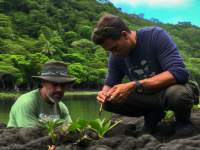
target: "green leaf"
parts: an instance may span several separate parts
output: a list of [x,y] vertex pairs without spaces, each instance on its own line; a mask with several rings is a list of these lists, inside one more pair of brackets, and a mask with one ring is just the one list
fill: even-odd
[[168,111],[167,112],[165,116],[162,120],[163,121],[167,119],[173,115],[174,113],[174,112],[170,110]]
[[101,122],[102,121],[98,118],[94,120],[97,121],[100,126],[102,125]]
[[49,123],[40,116],[39,117],[49,126]]
[[119,121],[106,130],[105,134],[108,130],[109,130],[113,128],[115,126],[123,120],[121,120]]
[[89,123],[90,126],[99,132],[100,130],[100,125],[98,121],[97,120],[97,119],[93,120],[90,120]]
[[60,124],[60,129],[62,133],[64,132],[62,126]]
[[80,118],[80,117],[76,120],[76,124]]
[[105,117],[101,122],[101,126],[102,126],[105,120]]
[[39,123],[37,124],[43,127],[49,131],[47,132],[50,132],[48,127],[42,124]]
[[107,124],[105,126],[105,130],[107,130],[110,125],[111,121],[110,119]]
[[80,119],[79,121],[78,119],[77,125],[78,123],[81,127],[79,128],[83,129],[88,125],[88,121],[85,119]]
[[199,106],[197,105],[193,105],[192,109],[191,109],[193,113],[194,109],[195,109]]
[[44,136],[48,136],[46,134],[42,132]]
[[54,128],[56,125],[61,123],[65,121],[64,119],[59,119],[55,121],[52,128]]
[[104,126],[103,125],[100,129],[99,134],[102,138],[103,136],[106,131]]
[[53,127],[54,123],[50,117],[49,119],[49,129],[51,132],[52,134],[53,132]]
[[91,129],[98,133],[100,132],[95,129],[91,127],[88,127]]
[[67,133],[68,132],[69,132],[77,129],[81,127],[79,124],[73,123],[68,127]]

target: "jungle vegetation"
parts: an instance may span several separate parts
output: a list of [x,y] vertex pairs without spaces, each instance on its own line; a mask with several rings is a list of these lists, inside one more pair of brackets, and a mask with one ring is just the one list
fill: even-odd
[[[104,12],[121,17],[127,23],[131,30],[135,30],[141,28],[157,26],[166,30],[172,37],[176,43],[187,67],[190,73],[190,79],[196,81],[200,84],[200,31],[199,27],[183,22],[179,22],[175,25],[169,24],[164,24],[157,19],[153,18],[149,20],[144,18],[145,14],[144,13],[136,14],[131,14],[123,13],[121,8],[117,8],[108,0],[34,0],[0,0],[0,88],[6,90],[13,90],[19,93],[20,89],[30,90],[38,87],[38,84],[32,80],[31,76],[36,75],[40,75],[41,68],[45,62],[54,60],[66,62],[68,65],[69,77],[73,78],[77,78],[76,82],[69,87],[71,89],[100,89],[103,85],[107,72],[108,57],[109,52],[104,51],[101,47],[96,45],[91,41],[90,37],[94,29],[97,22],[102,16]],[[128,82],[126,75],[122,82]]]

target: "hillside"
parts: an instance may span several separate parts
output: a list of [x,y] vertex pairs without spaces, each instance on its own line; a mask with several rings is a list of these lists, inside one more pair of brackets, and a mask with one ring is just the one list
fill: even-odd
[[[69,64],[69,76],[78,78],[74,84],[69,88],[90,89],[100,89],[102,86],[107,73],[107,66],[109,53],[104,51],[100,46],[96,46],[91,40],[90,37],[94,29],[97,22],[105,12],[118,16],[124,19],[132,31],[140,28],[156,26],[163,28],[170,34],[176,43],[187,67],[190,73],[190,79],[196,81],[200,84],[199,72],[200,62],[200,28],[189,24],[180,22],[176,25],[162,23],[157,19],[145,20],[142,15],[121,13],[121,8],[117,8],[107,0],[83,0],[60,0],[59,2],[56,0],[0,0],[0,84],[0,89],[14,89],[17,93],[20,88],[30,90],[33,88],[39,86],[30,77],[34,75],[40,75],[40,71],[43,64],[48,61],[54,60],[63,61]],[[127,82],[127,78],[124,78],[123,82]]]

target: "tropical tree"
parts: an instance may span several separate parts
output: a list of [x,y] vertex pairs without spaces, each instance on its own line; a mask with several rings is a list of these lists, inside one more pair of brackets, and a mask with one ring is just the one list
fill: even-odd
[[0,55],[0,79],[2,82],[4,88],[5,90],[5,86],[4,81],[2,77],[4,77],[2,76],[6,74],[10,74],[14,73],[19,72],[19,69],[15,68],[13,65],[12,60],[7,57],[10,55],[6,54],[2,54],[4,55]]
[[48,40],[47,42],[44,46],[42,52],[44,54],[47,56],[50,55],[54,55],[52,54],[56,51],[53,47],[53,45],[51,45],[51,44]]

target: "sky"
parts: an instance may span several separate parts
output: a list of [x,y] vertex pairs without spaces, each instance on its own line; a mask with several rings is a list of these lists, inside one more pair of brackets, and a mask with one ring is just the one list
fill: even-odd
[[130,14],[135,13],[135,14],[144,13],[144,18],[148,19],[148,20],[152,18],[159,19],[159,21],[163,23],[178,24],[178,21],[183,22],[191,22],[191,24],[200,27],[200,0],[110,0],[110,2],[114,4],[114,6],[118,8],[120,7],[122,10],[122,12],[125,12]]

